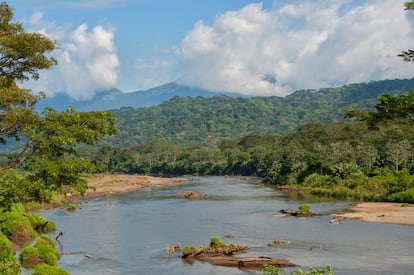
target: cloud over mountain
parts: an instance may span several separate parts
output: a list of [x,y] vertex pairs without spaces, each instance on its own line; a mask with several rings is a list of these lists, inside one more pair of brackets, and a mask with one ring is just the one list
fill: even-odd
[[82,24],[72,31],[68,31],[67,28],[57,27],[51,22],[46,22],[42,21],[42,13],[35,13],[30,20],[32,30],[46,35],[50,38],[56,40],[58,49],[53,54],[58,61],[58,65],[50,71],[41,71],[41,81],[30,82],[30,86],[35,91],[44,90],[49,96],[59,92],[64,92],[73,98],[79,100],[83,100],[92,98],[96,91],[112,88],[116,85],[118,78],[118,68],[120,64],[117,54],[114,42],[114,30],[110,28],[105,28],[102,26],[96,26],[89,30],[87,24]]
[[286,1],[284,5],[267,10],[260,4],[251,4],[239,10],[226,12],[218,16],[211,25],[200,21],[187,33],[181,44],[181,83],[212,90],[227,91],[258,95],[285,95],[299,89],[329,87],[337,85],[375,80],[412,77],[414,73],[414,65],[404,62],[397,56],[401,51],[413,47],[414,43],[412,32],[413,21],[403,8],[404,1],[386,0],[381,1],[375,0],[365,1],[359,5],[355,5],[356,1],[331,1],[319,0],[315,1]]

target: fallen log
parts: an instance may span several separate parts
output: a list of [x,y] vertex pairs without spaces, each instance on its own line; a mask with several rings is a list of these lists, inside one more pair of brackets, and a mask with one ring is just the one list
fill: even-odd
[[264,264],[272,265],[278,267],[294,267],[299,265],[293,263],[286,259],[280,258],[272,258],[264,256],[254,257],[249,256],[247,257],[223,256],[197,256],[194,258],[200,261],[207,262],[213,265],[223,266],[230,267],[234,267],[242,269],[259,270],[263,267]]
[[289,215],[297,217],[308,217],[312,215],[313,214],[309,211],[300,210],[290,209],[282,209],[278,212],[282,213],[280,214]]

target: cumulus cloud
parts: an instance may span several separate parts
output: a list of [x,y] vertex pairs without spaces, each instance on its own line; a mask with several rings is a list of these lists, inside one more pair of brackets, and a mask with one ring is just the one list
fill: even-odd
[[245,94],[258,95],[285,95],[299,89],[328,87],[353,83],[384,79],[409,78],[414,77],[414,65],[402,61],[397,55],[403,50],[412,48],[414,44],[412,20],[403,7],[404,1],[386,0],[369,0],[355,6],[351,1],[339,0],[327,1],[323,0],[307,1],[286,1],[284,5],[266,11],[260,3],[247,5],[240,10],[227,12],[218,16],[210,26],[200,20],[187,34],[181,44],[181,83],[218,91],[233,91]]
[[58,28],[50,22],[43,22],[41,13],[37,13],[32,16],[30,22],[34,31],[45,34],[51,39],[59,41],[57,50],[53,54],[58,61],[57,67],[50,71],[42,71],[40,80],[30,84],[34,91],[42,90],[49,96],[62,92],[77,100],[84,100],[92,98],[96,92],[106,89],[112,88],[116,85],[118,77],[118,68],[120,64],[114,43],[114,30],[100,26],[96,26],[89,31],[87,24],[82,24],[72,31],[62,28]]
[[64,45],[63,51],[59,59],[59,70],[65,91],[75,99],[88,99],[92,97],[97,90],[111,88],[116,84],[118,76],[117,69],[119,65],[119,61],[115,49],[113,41],[113,31],[107,30],[100,26],[95,27],[89,32],[86,24],[82,24],[76,30],[72,32],[70,39],[70,43]]

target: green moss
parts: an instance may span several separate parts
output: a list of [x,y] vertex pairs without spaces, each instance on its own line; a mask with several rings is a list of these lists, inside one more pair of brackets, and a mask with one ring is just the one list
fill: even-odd
[[70,273],[63,269],[59,267],[55,266],[50,266],[46,264],[42,263],[42,264],[37,265],[34,271],[31,275],[70,275]]

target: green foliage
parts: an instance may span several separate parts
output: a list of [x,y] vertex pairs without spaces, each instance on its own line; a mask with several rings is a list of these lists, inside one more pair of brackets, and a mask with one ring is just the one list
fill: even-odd
[[41,263],[37,265],[34,271],[34,272],[31,273],[31,275],[70,275],[70,273],[65,270],[61,268],[56,266],[52,266],[42,263]]
[[[329,266],[323,269],[318,269],[310,267],[307,271],[303,271],[302,269],[299,269],[295,271],[291,271],[290,274],[293,275],[333,275],[334,273],[331,267]],[[262,271],[264,275],[286,275],[287,273],[284,269],[274,266],[266,264],[264,264],[261,271]]]
[[396,94],[410,90],[414,90],[414,79],[409,80],[391,80],[348,85],[342,87],[318,90],[298,91],[286,97],[269,97],[233,98],[226,96],[218,96],[210,98],[204,98],[176,97],[157,106],[136,109],[124,108],[113,111],[122,134],[117,136],[105,138],[102,144],[123,147],[123,148],[146,144],[159,140],[163,140],[184,146],[193,146],[217,144],[226,139],[241,139],[247,136],[254,137],[245,144],[250,147],[249,142],[256,142],[254,136],[284,135],[295,130],[301,125],[312,122],[325,122],[344,121],[344,109],[359,109],[365,111],[372,109],[377,101],[377,97],[383,93]]
[[0,213],[0,230],[5,236],[10,237],[15,235],[21,232],[26,232],[29,236],[33,237],[37,234],[36,233],[32,226],[29,219],[22,213],[16,212],[4,212]]
[[221,248],[226,247],[229,245],[227,244],[221,240],[218,236],[213,236],[210,241],[210,245],[208,245],[212,248]]
[[[59,192],[63,194],[73,190],[84,193],[86,188],[86,182],[80,178],[80,173],[84,171],[91,171],[93,167],[90,162],[78,157],[73,157],[80,146],[96,146],[100,138],[105,135],[116,134],[115,119],[111,113],[102,111],[88,112],[78,112],[71,108],[59,113],[50,108],[46,108],[40,116],[36,111],[35,105],[44,95],[34,95],[29,89],[22,89],[18,85],[21,81],[39,78],[39,70],[48,69],[56,64],[56,60],[48,55],[55,49],[55,42],[41,34],[25,32],[22,24],[12,22],[13,16],[12,8],[6,3],[0,3],[0,10],[0,143],[5,144],[10,140],[22,141],[20,151],[13,154],[13,159],[3,160],[0,170],[0,207],[8,208],[13,202],[50,201],[52,192]],[[27,173],[23,176],[11,169],[16,167],[30,169],[32,173]]]
[[14,253],[11,248],[11,243],[9,239],[2,233],[0,231],[0,274],[7,274],[14,275],[19,274],[21,273],[20,268],[20,266]]
[[77,205],[75,204],[68,204],[66,208],[68,211],[75,211],[77,207]]
[[33,228],[37,231],[41,233],[48,233],[52,232],[56,230],[56,226],[54,222],[50,221],[48,221],[43,217],[30,213],[25,214],[25,215],[30,222]]
[[60,255],[57,249],[55,242],[49,237],[43,234],[37,241],[35,245],[30,247],[26,247],[22,249],[20,255],[20,259],[21,263],[24,267],[31,268],[40,263],[45,263],[52,266],[56,266]]
[[300,211],[309,212],[311,211],[311,209],[310,205],[306,204],[303,204],[298,207],[298,208]]
[[414,204],[414,188],[411,188],[411,189],[394,194],[390,195],[388,199],[391,201],[393,201],[405,203]]
[[183,250],[183,254],[185,255],[189,255],[195,252],[196,250],[196,248],[192,246],[187,246],[189,245],[185,246],[184,246]]

